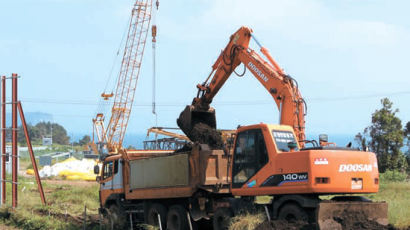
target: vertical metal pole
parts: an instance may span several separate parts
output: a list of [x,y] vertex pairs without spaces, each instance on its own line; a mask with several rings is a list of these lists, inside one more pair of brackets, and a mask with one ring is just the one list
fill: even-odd
[[28,131],[25,118],[21,104],[20,100],[17,105],[18,105],[19,115],[20,113],[20,118],[23,128],[27,145],[33,167],[33,168],[35,175],[41,199],[43,205],[46,205],[46,202],[43,189],[36,162],[32,147],[31,142]]
[[15,208],[17,207],[18,193],[17,180],[18,182],[18,149],[17,128],[17,74],[13,73],[12,76],[12,207]]
[[5,204],[6,200],[6,148],[6,77],[2,75],[2,96],[1,117],[1,152],[2,156],[1,177],[1,181],[2,179],[1,186],[1,204]]
[[84,215],[83,226],[83,230],[86,230],[86,218],[87,216],[86,211],[87,213],[86,204],[84,207]]

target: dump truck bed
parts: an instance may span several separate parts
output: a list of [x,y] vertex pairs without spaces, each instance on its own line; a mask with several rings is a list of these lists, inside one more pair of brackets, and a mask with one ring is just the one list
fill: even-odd
[[126,195],[127,199],[154,199],[167,198],[190,197],[199,188],[216,193],[228,193],[230,180],[228,177],[228,157],[223,150],[212,150],[206,145],[194,145],[192,151],[157,154],[146,154],[142,156],[134,155],[130,157],[126,188]]

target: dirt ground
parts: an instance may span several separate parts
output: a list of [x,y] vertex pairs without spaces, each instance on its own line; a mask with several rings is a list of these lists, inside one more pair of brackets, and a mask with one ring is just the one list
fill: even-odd
[[18,229],[13,227],[1,224],[0,225],[0,230],[18,230]]
[[[368,229],[375,230],[394,230],[398,229],[391,225],[385,226],[381,225],[374,221],[367,220],[366,218],[361,218],[360,215],[356,215],[353,213],[351,213],[338,218],[334,218],[335,221],[341,225],[341,229],[346,230],[370,230]],[[257,227],[255,230],[274,230],[272,229],[279,230],[316,230],[318,225],[300,221],[296,222],[289,222],[282,220],[276,220],[270,222],[266,221]]]
[[97,182],[91,181],[72,180],[47,179],[42,179],[41,181],[49,184],[60,185],[66,185],[77,186],[86,187],[90,187],[97,184]]

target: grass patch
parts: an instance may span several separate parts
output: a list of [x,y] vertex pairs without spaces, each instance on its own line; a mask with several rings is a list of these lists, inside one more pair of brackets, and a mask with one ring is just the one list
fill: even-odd
[[[49,206],[42,206],[36,183],[34,178],[19,177],[19,185],[18,189],[19,205],[17,209],[13,211],[10,209],[11,203],[11,185],[7,184],[7,199],[8,201],[4,207],[0,209],[0,223],[15,226],[22,229],[66,229],[71,230],[78,229],[82,229],[82,217],[85,204],[87,207],[87,215],[95,217],[98,213],[99,202],[98,195],[98,184],[93,182],[80,184],[74,182],[66,181],[59,183],[43,181],[43,186]],[[388,215],[390,223],[399,228],[407,228],[410,224],[410,182],[389,182],[381,181],[379,193],[366,195],[365,196],[375,201],[386,201],[389,205],[389,210]],[[248,230],[253,229],[266,219],[264,212],[256,214],[248,214],[234,217],[229,230]],[[269,201],[270,197],[257,197],[258,203],[265,203]],[[100,229],[88,221],[89,229]],[[148,229],[152,228],[149,226],[144,226]],[[66,218],[66,212],[68,216],[68,221]],[[11,179],[9,174],[7,179]]]
[[379,192],[376,194],[365,195],[370,199],[376,201],[386,201],[388,204],[388,214],[389,222],[395,226],[399,228],[405,228],[410,226],[410,182],[409,181],[405,182],[391,182],[381,183],[380,186]]
[[266,216],[264,213],[260,213],[252,214],[248,213],[248,214],[239,215],[232,218],[232,221],[229,227],[229,230],[252,230],[254,229],[266,220]]
[[43,187],[48,205],[43,207],[37,188],[37,185],[34,178],[19,177],[18,198],[18,208],[14,210],[11,209],[11,185],[7,184],[7,202],[5,206],[0,209],[0,223],[15,226],[22,229],[34,229],[38,230],[59,229],[66,229],[71,230],[78,229],[82,229],[83,223],[83,218],[84,206],[87,205],[87,229],[99,229],[96,225],[95,221],[98,216],[99,199],[98,198],[98,184],[91,182],[82,186],[77,185],[73,182],[67,181],[67,184],[57,183],[49,183],[43,180]]

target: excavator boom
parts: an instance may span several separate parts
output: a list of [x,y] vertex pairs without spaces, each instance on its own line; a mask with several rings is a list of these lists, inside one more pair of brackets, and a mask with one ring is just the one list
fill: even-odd
[[[232,35],[228,44],[221,53],[212,67],[212,71],[204,83],[197,85],[198,90],[198,94],[193,100],[192,105],[186,107],[177,120],[177,124],[181,129],[192,141],[196,141],[195,126],[200,123],[207,125],[212,129],[216,129],[215,110],[210,105],[213,99],[227,80],[241,63],[246,67],[265,88],[273,98],[279,110],[280,116],[280,124],[292,126],[294,130],[301,146],[304,146],[305,134],[305,103],[298,89],[296,81],[292,78],[284,73],[283,71],[270,55],[267,49],[261,46],[261,53],[269,60],[267,61],[251,48],[249,46],[250,41],[253,36],[250,28],[246,27],[242,27]],[[255,39],[256,43],[261,44]]]

